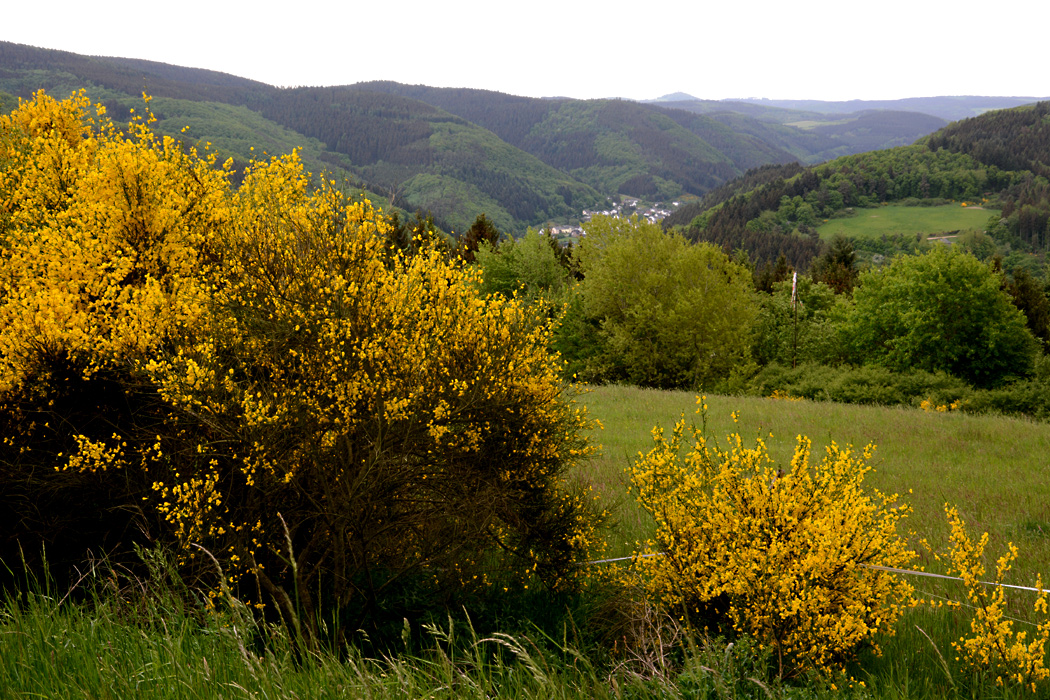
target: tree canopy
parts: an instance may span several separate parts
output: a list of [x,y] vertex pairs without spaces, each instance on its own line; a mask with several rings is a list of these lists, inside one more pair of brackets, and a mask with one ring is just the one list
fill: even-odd
[[597,216],[585,226],[586,235],[578,251],[584,278],[580,288],[585,313],[600,322],[603,349],[595,359],[607,378],[656,387],[698,387],[727,376],[746,363],[749,354],[752,323],[756,312],[749,269],[733,262],[717,247],[707,244],[689,244],[681,235],[664,232],[660,225],[639,220]]
[[1037,351],[1036,341],[1026,327],[1025,318],[1002,289],[999,276],[969,253],[938,247],[923,255],[898,257],[884,269],[863,273],[854,296],[856,305],[849,323],[854,352],[860,360],[883,365],[895,370],[920,369],[931,371],[943,370],[981,387],[995,386],[1011,378],[1030,374]]

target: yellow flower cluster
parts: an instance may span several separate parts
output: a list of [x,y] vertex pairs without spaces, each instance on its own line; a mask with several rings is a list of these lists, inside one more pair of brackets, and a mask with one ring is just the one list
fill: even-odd
[[784,676],[809,668],[832,672],[864,642],[876,646],[874,635],[890,631],[910,597],[911,587],[892,573],[873,567],[899,567],[914,558],[896,529],[907,510],[896,498],[862,488],[863,477],[870,469],[871,445],[859,453],[832,443],[819,463],[811,464],[811,441],[799,435],[791,465],[781,469],[773,462],[761,438],[749,447],[738,433],[729,436],[725,450],[704,434],[704,428],[691,428],[691,449],[683,454],[686,426],[683,418],[668,438],[661,429],[654,429],[654,448],[635,462],[629,474],[641,505],[653,515],[658,530],[647,551],[665,555],[637,558],[634,564],[652,597],[682,614],[686,622],[722,605],[733,628],[774,649]]
[[[126,467],[123,452],[127,445],[126,441],[121,441],[119,434],[113,434],[111,439],[115,442],[112,446],[108,446],[102,441],[94,441],[83,435],[74,435],[78,448],[76,452],[69,456],[67,463],[63,466],[56,466],[55,470],[68,469],[91,472],[105,471],[107,467],[122,468]],[[63,457],[63,453],[59,453],[57,457]]]
[[796,401],[805,401],[804,397],[796,397],[777,389],[772,392],[768,398],[775,400]]
[[937,404],[930,398],[926,398],[920,403],[920,407],[923,411],[930,412],[952,412],[960,410],[965,403],[961,398],[949,404]]
[[[237,189],[230,186],[229,167],[152,131],[150,110],[120,131],[81,95],[59,102],[41,93],[0,122],[0,402],[60,398],[69,417],[101,397],[70,396],[105,380],[122,402],[112,413],[116,426],[99,436],[94,418],[47,434],[68,453],[52,455],[62,474],[123,472],[138,504],[144,496],[188,558],[203,544],[231,571],[253,572],[272,594],[279,585],[307,596],[323,578],[338,605],[379,595],[362,589],[374,569],[385,581],[429,570],[467,581],[542,576],[547,584],[575,576],[578,557],[600,545],[592,503],[566,474],[589,451],[585,410],[574,404],[559,376],[558,359],[549,352],[551,321],[523,300],[479,296],[477,273],[423,242],[407,256],[387,246],[388,220],[367,202],[350,202],[331,180],[313,187],[296,154],[251,163]],[[28,430],[11,440],[26,449],[34,439]]]
[[12,391],[38,369],[39,353],[64,353],[86,378],[104,367],[132,362],[161,345],[182,327],[192,326],[203,313],[206,300],[198,283],[206,241],[223,216],[219,203],[228,187],[226,173],[184,151],[172,139],[157,139],[143,122],[136,122],[127,136],[120,134],[98,106],[92,119],[87,117],[88,101],[82,94],[60,103],[41,92],[10,115],[0,117],[0,233],[3,237],[0,260],[0,392]]
[[1041,578],[1034,584],[1039,591],[1034,604],[1034,611],[1041,621],[1036,624],[1033,634],[1015,629],[1015,622],[1007,616],[1005,590],[1001,585],[1018,554],[1017,548],[1010,542],[1007,553],[997,560],[994,582],[984,582],[986,569],[982,559],[989,535],[985,532],[977,543],[969,537],[957,508],[946,505],[945,510],[951,530],[950,572],[962,577],[967,593],[967,598],[974,611],[970,624],[972,636],[964,636],[952,645],[975,666],[993,672],[998,685],[1015,683],[1036,693],[1038,686],[1050,678],[1050,673],[1045,664],[1046,647],[1050,634],[1050,616],[1048,612],[1048,592],[1042,589]]

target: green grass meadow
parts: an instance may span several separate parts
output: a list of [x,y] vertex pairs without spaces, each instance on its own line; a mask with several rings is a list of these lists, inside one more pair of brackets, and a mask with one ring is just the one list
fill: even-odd
[[[943,509],[946,502],[957,506],[972,533],[990,532],[989,550],[1001,555],[1007,541],[1013,541],[1022,551],[1014,576],[1029,586],[1038,572],[1050,581],[1050,424],[1006,417],[930,412],[904,407],[878,407],[819,402],[708,395],[708,436],[721,438],[737,431],[746,441],[762,437],[778,464],[788,464],[799,434],[812,439],[814,463],[831,441],[860,448],[870,443],[875,445],[874,469],[865,483],[887,494],[895,493],[914,510],[905,522],[917,537],[925,537],[934,545],[947,542],[948,528]],[[605,428],[595,431],[591,439],[602,446],[601,453],[585,467],[586,476],[619,519],[618,535],[610,544],[611,556],[630,554],[635,541],[649,537],[653,526],[625,492],[629,462],[652,447],[651,428],[664,427],[668,432],[681,415],[698,422],[696,394],[604,385],[589,389],[580,400]],[[733,424],[731,412],[737,411],[739,423]]]
[[[850,670],[856,682],[835,687],[826,679],[802,679],[783,686],[763,674],[769,668],[743,643],[735,646],[707,638],[690,647],[680,644],[676,659],[641,664],[604,656],[571,633],[554,639],[540,630],[480,636],[462,623],[410,631],[418,642],[403,652],[370,660],[351,648],[301,656],[285,628],[259,623],[232,597],[212,613],[149,583],[122,578],[101,569],[87,574],[81,589],[94,592],[85,600],[45,588],[0,602],[0,698],[905,698],[1034,697],[968,670],[950,645],[968,630],[960,610],[913,608],[898,622],[896,635],[884,641],[881,658],[865,651]],[[747,441],[762,435],[776,461],[786,463],[800,434],[813,439],[815,459],[829,442],[877,445],[870,486],[899,496],[915,510],[906,521],[912,536],[943,545],[948,538],[943,503],[957,504],[974,537],[990,532],[989,562],[1002,554],[1009,540],[1021,549],[1010,582],[1031,586],[1037,573],[1050,573],[1050,425],[1003,417],[756,398],[708,396],[708,436],[715,437],[738,431]],[[604,427],[591,436],[602,452],[578,468],[580,477],[592,482],[601,500],[615,515],[608,556],[625,556],[652,532],[652,524],[627,494],[625,469],[638,453],[650,449],[654,425],[670,429],[681,414],[695,418],[696,394],[614,386],[585,388],[579,400]],[[951,581],[915,579],[916,594],[960,600],[963,589]],[[1010,613],[1024,624],[1031,610],[1032,594],[1010,593]],[[937,572],[939,564],[926,558],[917,563]]]
[[971,230],[985,230],[987,220],[998,212],[982,208],[969,201],[965,207],[960,202],[934,207],[887,205],[871,208],[857,209],[855,216],[832,219],[821,224],[817,229],[821,239],[828,240],[837,235],[858,239],[872,239],[899,234],[908,235],[919,234],[934,236],[947,232]]

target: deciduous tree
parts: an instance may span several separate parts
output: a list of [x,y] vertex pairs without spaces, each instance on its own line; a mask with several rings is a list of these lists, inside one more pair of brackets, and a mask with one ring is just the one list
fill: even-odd
[[722,251],[708,244],[690,244],[678,234],[664,232],[660,226],[639,220],[597,216],[585,226],[586,236],[578,251],[584,276],[580,289],[585,313],[600,322],[603,348],[594,362],[606,379],[622,380],[645,386],[672,387],[698,387],[725,377],[748,360],[752,324],[756,311],[749,269],[730,261]]
[[931,371],[945,370],[980,387],[996,386],[1010,378],[1030,374],[1037,351],[1036,341],[1025,326],[1025,318],[1002,289],[998,275],[970,254],[940,247],[923,255],[899,257],[884,269],[863,273],[854,296],[856,305],[849,323],[854,353],[860,361],[878,363],[895,370],[920,369]]

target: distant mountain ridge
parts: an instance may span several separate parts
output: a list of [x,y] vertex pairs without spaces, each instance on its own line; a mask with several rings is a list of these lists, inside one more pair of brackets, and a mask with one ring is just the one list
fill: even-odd
[[772,162],[791,162],[793,155],[745,134],[737,134],[708,118],[686,113],[675,113],[627,100],[584,100],[528,98],[481,90],[440,88],[384,82],[354,84],[350,89],[382,92],[415,99],[447,111],[494,132],[500,138],[600,190],[636,196],[672,197],[678,195],[668,183],[677,183],[685,193],[699,195],[753,167]]
[[771,106],[787,109],[819,112],[829,114],[841,114],[858,112],[868,110],[884,110],[918,112],[935,116],[948,121],[953,121],[976,116],[988,111],[1007,109],[1050,99],[1046,97],[998,96],[942,96],[936,97],[905,98],[893,100],[860,100],[838,101],[749,99],[740,101],[755,104]]
[[[933,116],[949,122],[980,115],[988,111],[1011,108],[1050,99],[1050,97],[1025,96],[947,96],[904,98],[889,100],[859,100],[836,101],[753,98],[742,98],[722,100],[703,100],[680,91],[642,102],[660,104],[673,104],[677,107],[705,113],[729,111],[777,121],[782,123],[803,118],[812,118],[819,115],[836,115],[851,114],[875,110],[901,112],[915,112]],[[787,112],[786,119],[777,113],[781,111]]]
[[335,87],[281,88],[219,72],[127,58],[92,57],[0,41],[0,91],[25,98],[41,88],[60,98],[83,87],[92,99],[106,104],[115,119],[122,119],[150,93],[160,129],[177,136],[183,126],[191,126],[187,137],[211,142],[241,170],[261,149],[275,154],[299,147],[311,171],[330,170],[406,211],[431,211],[445,229],[463,230],[482,212],[504,230],[521,233],[526,227],[578,221],[582,211],[623,195],[655,202],[702,196],[757,167],[799,161],[810,164],[849,153],[912,142],[944,125],[934,117],[913,113],[868,111],[844,115],[785,108],[765,102],[709,102],[676,93],[656,104],[617,99],[530,98],[483,90],[437,88],[380,81]]

